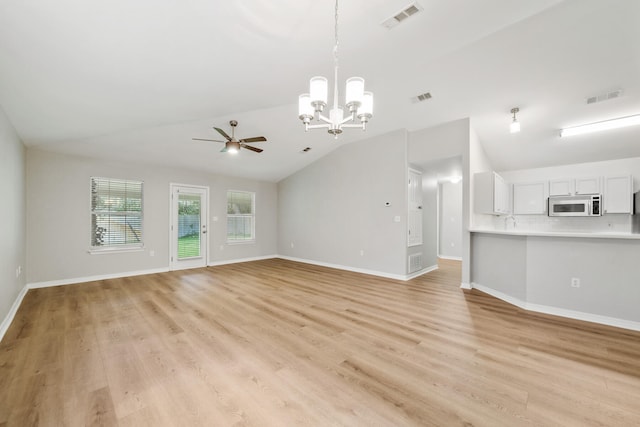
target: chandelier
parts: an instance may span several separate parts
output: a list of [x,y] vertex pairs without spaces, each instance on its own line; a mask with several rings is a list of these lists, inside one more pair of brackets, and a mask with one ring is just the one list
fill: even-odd
[[[305,93],[299,96],[299,117],[305,126],[305,131],[325,128],[337,139],[343,128],[361,128],[364,132],[367,123],[372,116],[373,104],[373,94],[364,90],[364,79],[360,77],[352,77],[346,80],[346,86],[345,107],[348,113],[345,118],[345,110],[338,103],[339,94],[338,87],[338,0],[335,2],[335,43],[333,51],[334,61],[334,84],[333,105],[329,111],[329,118],[322,114],[328,102],[328,81],[325,77],[317,76],[311,78],[309,93]],[[313,119],[324,123],[311,125]]]

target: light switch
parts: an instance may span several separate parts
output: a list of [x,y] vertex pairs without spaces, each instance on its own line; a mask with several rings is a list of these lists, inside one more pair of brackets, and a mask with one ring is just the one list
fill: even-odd
[[399,216],[394,216],[394,222],[399,223],[401,221],[401,217],[398,215]]

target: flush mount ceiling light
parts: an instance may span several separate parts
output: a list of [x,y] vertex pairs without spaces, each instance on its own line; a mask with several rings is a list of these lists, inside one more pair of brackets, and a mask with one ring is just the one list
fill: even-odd
[[[329,118],[321,114],[327,105],[328,97],[328,82],[325,77],[317,76],[311,78],[309,93],[305,93],[299,96],[299,117],[305,126],[305,130],[325,128],[336,138],[343,132],[342,128],[361,128],[364,132],[367,123],[372,116],[373,102],[373,93],[364,91],[364,79],[360,77],[352,77],[346,80],[346,89],[345,106],[349,114],[344,118],[344,110],[338,103],[338,0],[335,2],[335,42],[333,51],[334,57],[334,83],[333,106],[329,112]],[[319,121],[325,123],[314,125],[310,124],[314,118]]]
[[598,122],[572,127],[560,129],[560,137],[565,137],[578,135],[626,127],[640,124],[640,114],[634,115]]
[[510,133],[516,133],[520,132],[521,128],[520,123],[517,119],[515,114],[519,112],[519,108],[515,107],[516,108],[512,108],[510,112],[513,114],[513,118],[511,123],[510,126]]

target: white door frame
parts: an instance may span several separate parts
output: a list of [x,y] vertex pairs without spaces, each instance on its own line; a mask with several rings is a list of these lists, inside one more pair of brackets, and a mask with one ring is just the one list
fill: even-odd
[[[169,270],[176,270],[205,267],[208,265],[209,239],[210,234],[208,221],[209,187],[188,184],[170,183],[170,213],[169,236]],[[177,200],[177,195],[181,192],[195,194],[199,194],[202,196],[201,213],[201,227],[200,231],[201,237],[201,257],[183,260],[179,260],[177,256],[177,235],[178,229]]]

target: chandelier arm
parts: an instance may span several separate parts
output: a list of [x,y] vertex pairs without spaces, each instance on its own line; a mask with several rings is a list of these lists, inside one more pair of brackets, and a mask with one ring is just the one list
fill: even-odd
[[307,129],[318,129],[325,128],[329,128],[332,126],[329,124],[318,124],[316,125],[309,125],[308,124]]
[[317,119],[318,121],[322,121],[329,124],[333,124],[333,123],[330,118],[327,117],[322,115],[323,114],[318,114],[318,118]]
[[360,128],[364,129],[364,123],[359,123],[355,124],[355,123],[353,124],[343,124],[339,127],[344,128]]
[[338,126],[345,127],[350,127],[348,126],[342,126],[346,123],[353,121],[355,122],[355,115],[348,115],[348,116],[344,118],[341,122],[339,122]]

